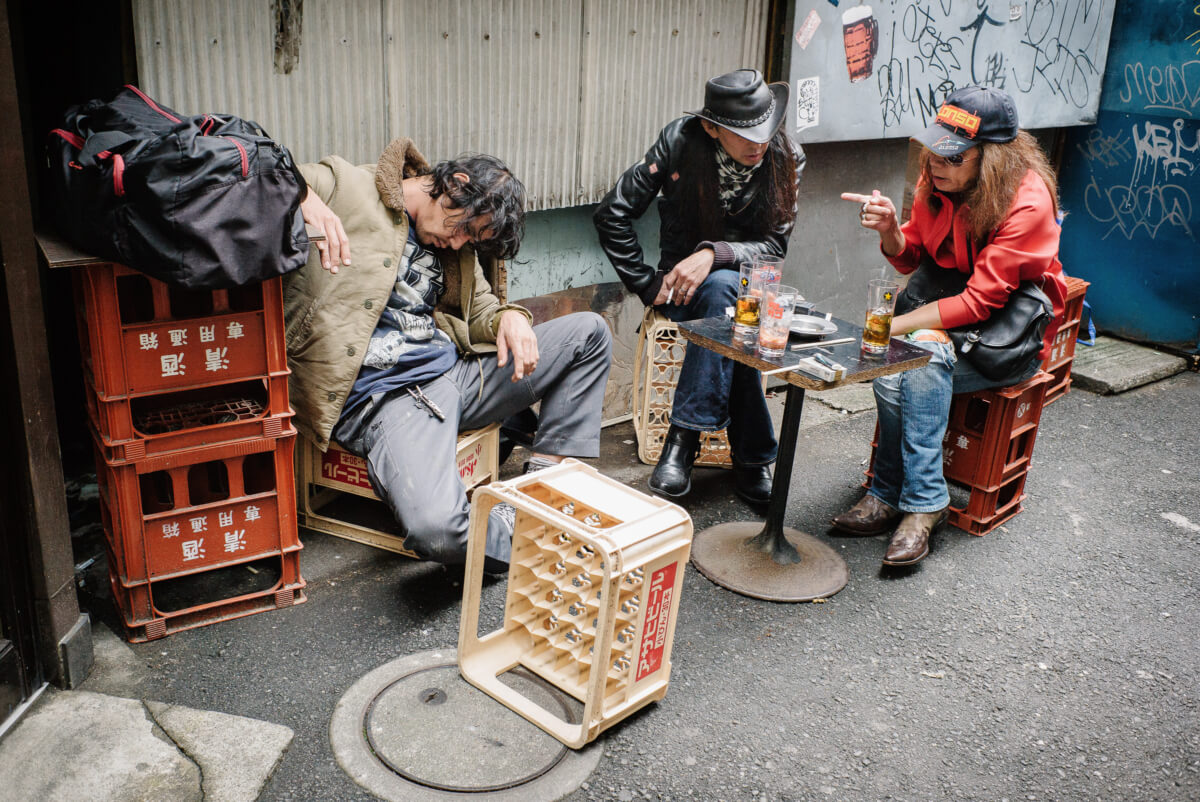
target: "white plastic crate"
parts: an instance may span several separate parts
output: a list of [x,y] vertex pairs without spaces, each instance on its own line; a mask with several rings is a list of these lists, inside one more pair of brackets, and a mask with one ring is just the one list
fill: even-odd
[[[685,356],[687,342],[679,332],[677,325],[649,307],[645,313],[635,352],[634,377],[634,422],[639,458],[644,464],[656,464],[661,454],[663,443],[670,425],[670,417],[675,389]],[[732,463],[729,443],[725,431],[701,432],[701,449],[695,463],[702,466],[730,468]]]
[[[473,499],[459,646],[459,667],[464,678],[572,748],[580,748],[610,726],[666,694],[682,582],[692,540],[692,521],[683,508],[625,486],[572,459],[558,466],[478,489]],[[500,628],[481,637],[478,632],[487,518],[492,506],[505,501],[517,510],[503,621]],[[572,723],[504,683],[500,676],[520,665],[584,704],[582,722]]]
[[[354,507],[354,520],[344,515],[340,517],[327,508],[335,501],[348,495],[356,496],[382,504],[369,481],[366,460],[350,453],[333,442],[324,453],[305,438],[300,438],[296,461],[296,479],[300,525],[321,532],[413,557],[418,556],[403,546],[404,536],[391,529],[382,529],[363,522],[381,518],[394,524],[389,513],[381,516],[378,510],[372,511]],[[461,481],[469,494],[478,486],[498,477],[499,423],[482,428],[461,433],[457,442],[456,460]]]

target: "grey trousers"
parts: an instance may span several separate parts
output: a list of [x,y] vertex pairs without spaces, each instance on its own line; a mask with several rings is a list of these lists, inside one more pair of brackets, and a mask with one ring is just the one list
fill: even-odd
[[404,545],[423,559],[452,564],[465,562],[469,516],[468,502],[456,466],[457,433],[496,423],[540,401],[539,425],[532,448],[537,452],[561,456],[598,457],[603,396],[611,360],[611,334],[603,318],[588,312],[568,315],[533,327],[538,340],[539,359],[536,371],[513,383],[511,363],[499,368],[496,355],[460,359],[451,370],[420,388],[443,411],[446,420],[438,420],[426,407],[403,391],[392,392],[373,402],[365,412],[340,422],[333,435],[345,448],[366,458],[370,480],[378,495],[390,506],[405,536]]

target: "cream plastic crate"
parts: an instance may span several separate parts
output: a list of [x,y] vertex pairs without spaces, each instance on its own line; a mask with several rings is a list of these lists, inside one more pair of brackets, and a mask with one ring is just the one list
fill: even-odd
[[[647,308],[636,348],[634,368],[634,422],[638,448],[638,457],[644,464],[656,464],[661,454],[663,443],[670,424],[669,420],[676,385],[683,362],[687,342],[679,332],[676,324],[651,308]],[[695,464],[703,466],[730,468],[732,464],[730,448],[725,431],[701,433],[701,449]]]
[[[325,453],[305,438],[300,438],[296,461],[299,516],[299,524],[313,530],[414,557],[415,553],[403,547],[403,535],[364,524],[365,519],[382,519],[384,523],[391,520],[391,513],[381,514],[379,510],[371,510],[375,515],[355,516],[358,521],[336,516],[326,509],[331,503],[348,493],[383,504],[371,486],[368,477],[366,460],[352,454],[333,443]],[[458,437],[457,462],[460,478],[468,492],[498,476],[499,423],[484,428],[462,433]]]
[[[692,520],[682,508],[625,486],[572,459],[558,466],[478,489],[473,500],[458,654],[460,671],[465,679],[572,748],[580,748],[604,730],[666,694],[682,582],[692,540]],[[486,524],[490,509],[499,502],[509,502],[517,511],[502,628],[482,636],[478,633]],[[581,723],[571,723],[501,681],[502,674],[520,665],[584,704]]]

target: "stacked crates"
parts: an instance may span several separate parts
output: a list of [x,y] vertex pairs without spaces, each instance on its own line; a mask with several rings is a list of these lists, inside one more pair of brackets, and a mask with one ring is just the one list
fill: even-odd
[[1042,370],[1050,373],[1053,379],[1046,393],[1045,404],[1049,404],[1068,393],[1071,383],[1071,370],[1082,317],[1083,304],[1089,282],[1074,277],[1066,276],[1067,293],[1063,318],[1052,344],[1050,353],[1042,365]]
[[[646,464],[657,464],[669,426],[674,393],[686,352],[687,342],[680,333],[676,324],[649,307],[645,313],[636,348],[634,370],[634,421],[639,459]],[[733,466],[726,431],[700,433],[700,452],[694,464],[701,466],[728,468]]]
[[1050,374],[1041,371],[1029,380],[1013,386],[986,390],[954,397],[943,445],[943,471],[946,479],[965,486],[969,491],[969,502],[963,507],[950,506],[949,523],[976,536],[985,534],[1020,512],[1025,498],[1024,487],[1031,460],[1046,392],[1053,380]]
[[[1025,498],[1024,488],[1047,391],[1055,379],[1048,373],[1041,371],[1030,379],[1016,385],[954,396],[943,441],[943,474],[947,481],[963,486],[968,492],[967,504],[957,507],[951,502],[948,520],[950,524],[974,535],[984,535],[1019,513]],[[873,441],[866,486],[874,473],[875,454],[879,433],[877,425]]]
[[[563,464],[515,479],[478,488],[473,499],[458,656],[463,677],[572,748],[582,747],[604,730],[667,693],[672,643],[684,574],[692,539],[692,521],[682,508],[631,489],[572,459]],[[483,637],[478,633],[487,519],[493,505],[503,502],[514,506],[516,515],[502,626]],[[583,704],[582,719],[566,718],[506,683],[502,675],[520,665]]]
[[296,434],[290,421],[280,279],[231,290],[193,291],[173,287],[117,264],[97,262],[75,270],[74,278],[88,412],[95,446],[97,473],[113,595],[132,641],[146,641],[184,629],[303,602],[292,460]]

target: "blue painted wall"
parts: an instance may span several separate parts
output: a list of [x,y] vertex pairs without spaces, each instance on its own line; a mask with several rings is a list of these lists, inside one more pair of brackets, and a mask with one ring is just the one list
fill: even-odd
[[1069,130],[1060,178],[1062,203],[1066,212],[1060,256],[1067,272],[1092,282],[1087,296],[1099,329],[1131,339],[1166,344],[1192,351],[1200,350],[1200,151],[1200,4],[1175,0],[1120,0],[1116,10],[1097,124]]

